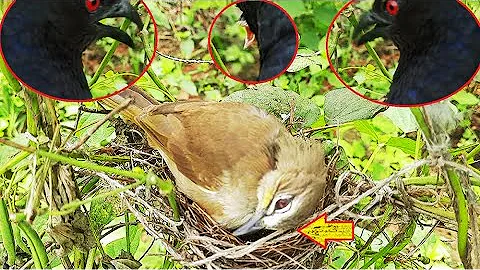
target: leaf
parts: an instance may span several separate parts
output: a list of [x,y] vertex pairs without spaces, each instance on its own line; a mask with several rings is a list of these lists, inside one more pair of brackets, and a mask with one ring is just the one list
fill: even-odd
[[190,58],[192,55],[194,48],[195,45],[193,40],[192,39],[189,39],[182,41],[180,45],[181,50],[183,54],[186,58]]
[[464,91],[460,91],[452,97],[452,100],[454,100],[463,105],[475,105],[480,103],[480,99],[478,97],[471,93]]
[[278,0],[277,3],[288,12],[289,15],[293,18],[297,17],[305,13],[306,11],[303,1],[297,0]]
[[110,70],[100,77],[100,78],[96,83],[92,85],[91,90],[92,96],[95,98],[104,97],[110,94],[127,86],[128,85],[126,81],[123,77],[124,74],[114,72]]
[[289,116],[293,107],[296,122],[301,122],[301,127],[309,127],[319,119],[321,115],[321,110],[314,102],[309,99],[301,97],[301,96],[294,92],[281,89],[267,84],[268,85],[261,85],[257,86],[257,89],[249,89],[241,91],[238,91],[229,96],[224,99],[225,102],[241,102],[253,105],[265,110],[283,120],[285,116]]
[[91,226],[93,231],[100,232],[103,228],[103,227],[112,221],[116,216],[116,212],[115,214],[114,208],[111,202],[106,200],[94,200],[91,205],[89,215]]
[[416,145],[416,141],[413,140],[409,138],[393,137],[388,140],[387,145],[393,147],[397,148],[401,150],[405,153],[413,156],[415,155]]
[[381,113],[389,119],[399,128],[405,133],[413,132],[417,130],[418,126],[416,121],[414,117],[409,108],[390,107],[385,111]]
[[348,157],[344,148],[340,146],[336,147],[337,146],[336,142],[334,142],[330,140],[323,140],[322,143],[324,150],[325,155],[328,156],[333,156],[338,150],[339,154],[339,157],[335,165],[336,168],[340,170],[349,164]]
[[4,118],[0,118],[0,131],[2,131],[8,128],[9,124],[8,120]]
[[[122,254],[122,250],[126,250],[127,246],[127,243],[125,237],[121,238],[113,241],[107,244],[104,248],[105,252],[111,257],[115,258],[121,255]],[[138,226],[134,226],[130,225],[129,227],[130,231],[130,239],[131,251],[133,255],[136,251],[139,245],[141,236],[143,232]],[[124,232],[124,230],[121,231]]]
[[458,109],[449,102],[447,101],[442,102],[427,106],[424,107],[425,113],[430,120],[431,129],[437,134],[447,133],[447,134],[451,132],[457,127],[459,123],[462,119],[462,115],[458,111]]
[[360,97],[353,93],[348,88],[343,88],[330,91],[325,96],[325,107],[324,107],[327,123],[331,125],[337,125],[363,119],[370,119],[386,107],[376,104]]
[[[0,144],[0,157],[2,157],[0,160],[0,166],[1,166],[10,161],[10,159],[14,157],[16,154],[20,152],[21,151],[17,149],[3,144]],[[25,133],[21,134],[20,134],[11,140],[13,142],[17,143],[21,145],[27,145],[28,141],[27,137]]]
[[357,83],[358,84],[363,84],[366,80],[367,79],[366,76],[365,72],[362,70],[358,71],[353,77],[354,79]]
[[376,140],[378,141],[379,139],[374,127],[369,121],[365,120],[358,120],[360,121],[355,121],[354,124],[355,128],[360,132],[371,136]]
[[[115,136],[115,128],[109,125],[108,121],[100,127],[86,142],[85,145],[88,147],[96,149],[101,148],[105,141],[111,141]],[[79,139],[87,133],[90,129],[92,125],[103,119],[106,116],[98,114],[86,113],[81,116],[79,123],[79,131],[76,135]]]
[[296,72],[303,69],[308,67],[311,65],[315,64],[315,61],[314,61],[308,57],[304,57],[297,55],[294,60],[293,62],[287,70],[287,72]]
[[180,84],[181,89],[190,95],[194,96],[198,96],[197,88],[195,84],[192,81],[188,80],[183,80]]

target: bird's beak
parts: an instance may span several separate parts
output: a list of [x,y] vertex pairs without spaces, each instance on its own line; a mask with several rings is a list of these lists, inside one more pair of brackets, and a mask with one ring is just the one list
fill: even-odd
[[95,18],[97,22],[97,26],[99,27],[99,32],[102,36],[100,37],[110,37],[123,43],[131,47],[134,47],[134,43],[132,39],[128,34],[117,28],[101,24],[99,21],[106,18],[112,18],[123,17],[129,19],[137,25],[139,29],[143,29],[143,23],[138,13],[134,7],[130,4],[129,0],[120,0],[115,3],[109,10],[97,18]]
[[249,220],[240,227],[236,229],[233,233],[233,235],[238,236],[239,236],[255,232],[260,230],[264,228],[264,227],[261,223],[262,218],[265,216],[265,211],[257,211]]
[[373,40],[379,37],[388,37],[388,30],[392,23],[391,21],[378,15],[377,13],[373,12],[369,12],[362,15],[359,22],[358,26],[354,29],[353,36],[354,41],[357,45],[361,45],[365,43]]
[[244,49],[246,49],[253,45],[256,39],[255,35],[251,30],[246,21],[242,20],[243,21],[239,21],[239,24],[245,28],[246,34],[244,44]]

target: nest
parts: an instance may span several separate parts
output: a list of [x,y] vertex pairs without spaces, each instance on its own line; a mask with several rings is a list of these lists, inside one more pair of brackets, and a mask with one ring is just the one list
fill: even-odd
[[[154,187],[150,188],[141,187],[136,190],[119,193],[126,205],[149,234],[162,244],[171,260],[179,263],[184,267],[193,267],[214,269],[225,268],[322,268],[325,260],[326,251],[294,230],[285,231],[265,232],[246,238],[235,237],[228,231],[220,227],[196,204],[179,192],[175,196],[180,209],[181,221],[174,221],[174,214],[166,196]],[[426,165],[435,166],[435,161],[431,159],[418,160],[404,167],[396,173],[383,180],[374,182],[362,173],[342,169],[343,154],[335,144],[326,159],[328,173],[326,194],[311,220],[325,212],[329,214],[329,219],[337,218],[353,220],[359,229],[363,228],[381,233],[389,226],[394,226],[399,235],[404,235],[409,225],[417,220],[418,214],[425,215],[427,224],[435,220],[442,221],[444,228],[454,228],[456,222],[447,218],[443,218],[422,209],[422,205],[412,197],[416,189],[410,186],[406,187],[400,179],[404,175],[419,167]],[[153,169],[156,174],[163,179],[172,179],[168,169],[157,151],[149,147],[143,133],[133,126],[129,126],[119,120],[116,126],[117,138],[112,144],[111,149],[115,155],[131,156],[131,162],[116,165],[130,169],[135,166],[142,166],[147,171]],[[123,187],[123,185],[105,175],[101,176],[113,188]],[[360,209],[351,208],[368,196],[370,200]],[[416,260],[412,256],[414,249],[407,254],[399,254],[402,260]],[[448,194],[445,186],[437,186],[434,191]],[[385,224],[379,229],[375,220],[383,218]],[[385,214],[386,204],[394,207],[390,214]],[[363,246],[359,250],[366,248],[371,243],[367,240]],[[434,228],[441,223],[435,222]],[[377,236],[371,235],[371,241]]]
[[[186,267],[215,268],[321,268],[325,253],[323,249],[294,230],[261,232],[255,235],[240,239],[221,227],[201,208],[195,203],[179,192],[175,196],[180,209],[181,221],[177,222],[173,219],[174,214],[169,204],[168,199],[155,188],[146,189],[142,187],[133,192],[126,192],[121,195],[130,210],[142,224],[148,233],[162,243],[171,259]],[[114,148],[123,152],[118,154],[137,156],[132,160],[145,161],[157,169],[155,173],[161,177],[171,177],[160,155],[146,145],[146,141],[128,137],[141,135],[134,127],[120,126],[117,130],[124,130],[123,135],[117,138],[118,144],[114,143]],[[329,173],[327,190],[333,190],[332,181],[336,174],[335,163],[332,159],[329,163]],[[133,154],[127,144],[135,142],[135,149],[143,149]],[[327,194],[320,204],[328,205],[331,195]],[[312,218],[319,216],[323,211],[321,205]],[[118,188],[118,185],[111,183],[112,188]]]
[[[163,223],[164,217],[160,218],[156,213],[150,212],[148,217],[146,226],[160,233],[164,239],[169,239],[170,253],[174,259],[184,266],[191,267],[195,266],[203,268],[299,268],[307,267],[312,268],[319,268],[323,260],[322,249],[314,243],[295,232],[264,232],[245,239],[240,239],[234,236],[228,231],[220,227],[197,205],[181,194],[177,194],[177,199],[182,209],[182,222],[176,228]],[[182,243],[178,248],[173,248],[173,243]],[[160,199],[154,195],[153,200]]]

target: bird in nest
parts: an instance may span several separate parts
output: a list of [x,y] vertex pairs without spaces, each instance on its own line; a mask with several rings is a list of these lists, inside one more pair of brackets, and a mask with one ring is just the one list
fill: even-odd
[[115,108],[131,99],[127,108],[121,111],[122,115],[145,131],[150,146],[160,151],[174,177],[176,188],[201,207],[217,222],[225,228],[233,230],[235,235],[244,235],[263,229],[289,229],[298,226],[313,214],[316,209],[322,205],[326,182],[326,169],[322,144],[316,141],[293,137],[277,118],[254,106],[235,102],[213,102],[193,101],[160,104],[135,86],[119,94],[100,101],[110,107]]
[[16,76],[29,87],[54,98],[69,100],[86,100],[92,98],[83,69],[82,58],[82,53],[92,42],[105,37],[110,37],[132,47],[134,43],[131,37],[126,33],[117,28],[100,23],[100,20],[107,18],[122,17],[128,18],[141,28],[143,24],[139,15],[128,0],[20,0],[16,0],[5,15],[1,31],[1,45],[2,53],[7,64]]
[[416,105],[433,102],[451,95],[464,85],[475,75],[480,63],[480,27],[474,15],[467,9],[465,5],[455,0],[443,0],[439,1],[425,0],[375,0],[372,9],[361,16],[358,26],[354,30],[353,38],[358,45],[381,37],[392,40],[400,52],[400,57],[386,101],[391,104],[398,105]]
[[257,80],[262,81],[274,78],[287,68],[295,56],[297,45],[297,35],[294,24],[286,13],[277,6],[266,1],[252,0],[254,1],[246,1],[235,4],[243,12],[238,23],[246,28],[246,34],[244,48],[250,47],[256,41],[258,45],[260,57],[260,70]]

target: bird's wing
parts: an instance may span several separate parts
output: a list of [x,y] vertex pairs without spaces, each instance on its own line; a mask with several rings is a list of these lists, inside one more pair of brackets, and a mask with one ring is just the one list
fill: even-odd
[[[149,141],[152,147],[160,148],[168,158],[176,164],[178,170],[194,183],[210,190],[216,190],[224,184],[222,178],[227,177],[234,181],[251,182],[244,178],[260,178],[275,166],[275,139],[279,132],[284,132],[283,127],[278,120],[253,106],[239,103],[192,102],[152,105],[143,114],[138,116],[135,122],[145,130],[149,137]],[[232,171],[240,175],[226,175]],[[236,184],[229,181],[232,186]]]

